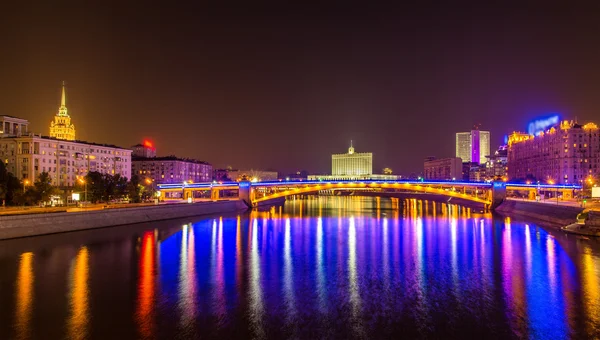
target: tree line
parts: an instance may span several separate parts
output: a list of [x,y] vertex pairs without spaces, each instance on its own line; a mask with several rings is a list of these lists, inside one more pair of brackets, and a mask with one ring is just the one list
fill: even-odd
[[[90,172],[85,176],[79,179],[71,191],[80,193],[80,201],[86,200],[93,203],[105,202],[126,199],[133,203],[137,203],[154,198],[155,191],[151,182],[142,181],[136,174],[130,180],[117,174],[113,175],[96,172]],[[49,202],[52,196],[62,196],[64,201],[66,201],[67,190],[63,190],[53,185],[51,176],[46,172],[40,173],[33,183],[22,181],[6,170],[4,163],[0,161],[0,205],[5,206],[12,206],[25,205],[29,206],[40,205]]]

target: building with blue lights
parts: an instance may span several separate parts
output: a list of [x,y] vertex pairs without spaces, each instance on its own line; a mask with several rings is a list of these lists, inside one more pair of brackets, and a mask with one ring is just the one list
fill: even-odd
[[564,121],[541,132],[536,136],[528,133],[516,132],[509,136],[508,143],[508,174],[509,180],[538,181],[542,183],[571,184],[584,184],[586,180],[599,174],[600,158],[600,135],[598,126],[592,122],[582,125],[575,122]]

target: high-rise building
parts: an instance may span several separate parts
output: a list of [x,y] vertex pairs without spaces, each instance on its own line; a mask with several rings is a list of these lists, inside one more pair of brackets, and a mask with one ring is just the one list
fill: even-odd
[[462,180],[462,160],[458,157],[438,159],[434,157],[427,157],[424,162],[424,179],[441,180]]
[[372,153],[356,153],[351,143],[347,153],[343,154],[332,154],[332,175],[336,176],[340,175],[347,176],[355,176],[370,175],[373,173],[372,168]]
[[66,101],[65,85],[63,81],[62,88],[61,104],[58,111],[50,125],[50,132],[49,136],[53,138],[65,140],[75,140],[75,127],[71,122],[71,118],[67,112]]
[[529,180],[547,183],[576,184],[581,184],[591,176],[597,176],[600,172],[600,131],[597,125],[593,123],[582,125],[572,122],[564,121],[535,136],[517,131],[508,137],[508,174],[509,180]]
[[486,162],[486,158],[490,153],[490,132],[488,131],[473,130],[469,132],[462,132],[456,133],[456,157],[462,158],[462,162],[482,164]]
[[93,171],[113,175],[118,174],[127,178],[131,178],[131,150],[112,145],[87,142],[75,140],[75,128],[67,111],[65,87],[63,82],[60,108],[50,125],[50,137],[28,132],[29,122],[25,119],[8,116],[0,117],[1,128],[0,139],[0,159],[5,163],[7,170],[25,183],[33,183],[42,172],[47,172],[52,179],[52,184],[62,187],[72,187],[78,179]]

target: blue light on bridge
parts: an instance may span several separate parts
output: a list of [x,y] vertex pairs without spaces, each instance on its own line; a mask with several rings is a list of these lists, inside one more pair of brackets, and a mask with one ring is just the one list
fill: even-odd
[[[359,184],[368,185],[417,185],[421,186],[444,185],[472,187],[480,187],[490,188],[493,186],[504,186],[530,188],[534,187],[539,188],[568,189],[581,189],[581,185],[561,185],[539,184],[529,184],[505,182],[466,182],[462,181],[410,180],[391,181],[377,180],[348,180],[320,181],[317,180],[313,181],[279,181],[257,182],[254,183],[248,182],[200,183],[186,184],[185,188],[194,189],[206,189],[224,187],[244,187],[291,186],[321,185],[336,184],[344,184],[355,185]],[[158,189],[182,189],[184,184],[159,184]]]

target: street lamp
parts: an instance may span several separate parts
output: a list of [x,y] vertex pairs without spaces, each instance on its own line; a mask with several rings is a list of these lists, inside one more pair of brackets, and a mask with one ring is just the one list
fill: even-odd
[[87,202],[87,182],[84,178],[80,177],[78,177],[78,181],[83,184],[84,184],[84,201]]

